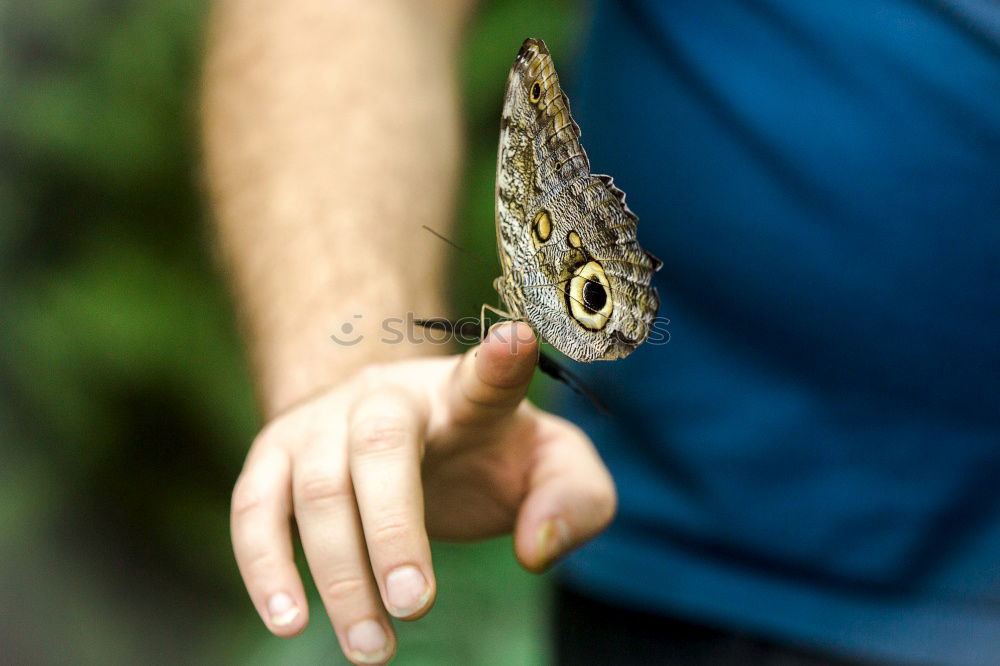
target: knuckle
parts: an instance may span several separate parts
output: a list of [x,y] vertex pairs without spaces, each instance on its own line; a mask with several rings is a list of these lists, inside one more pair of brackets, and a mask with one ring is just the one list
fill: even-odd
[[251,481],[248,480],[245,476],[241,476],[237,481],[234,487],[231,499],[231,513],[234,518],[243,518],[256,512],[262,507],[263,503],[262,495]]
[[280,571],[282,567],[281,563],[274,553],[265,549],[263,549],[250,555],[247,559],[244,566],[247,576],[255,581],[266,580],[272,578]]
[[386,420],[377,421],[373,419],[356,423],[352,440],[357,451],[366,454],[388,453],[398,451],[406,446],[411,436],[410,428],[406,427],[403,423]]
[[321,593],[325,599],[338,601],[356,599],[365,596],[368,590],[368,583],[365,579],[355,576],[342,576],[333,578],[322,585]]
[[398,518],[392,518],[381,521],[373,527],[370,537],[372,541],[382,544],[393,543],[399,543],[407,541],[412,533],[412,529],[409,523],[402,519]]
[[264,449],[278,444],[281,438],[281,433],[284,428],[285,417],[279,416],[264,425],[254,439],[251,449]]
[[617,512],[617,494],[613,485],[609,484],[595,490],[591,501],[595,514],[599,517],[599,521],[602,526],[610,523]]
[[298,498],[303,502],[313,505],[323,505],[336,503],[350,497],[351,492],[348,485],[328,475],[314,475],[304,478],[298,485]]

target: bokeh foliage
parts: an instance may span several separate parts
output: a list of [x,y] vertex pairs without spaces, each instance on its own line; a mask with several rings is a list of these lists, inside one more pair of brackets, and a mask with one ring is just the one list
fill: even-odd
[[[303,663],[340,658],[319,603],[313,602],[313,621],[304,636],[292,642],[271,638],[259,623],[239,581],[228,540],[228,495],[259,422],[227,295],[215,267],[198,163],[197,122],[198,74],[207,6],[194,0],[0,3],[0,388],[0,557],[1,655],[6,663]],[[476,546],[435,545],[440,600],[429,618],[400,628],[402,649],[396,663],[524,664],[545,662],[544,583],[518,570],[506,539]],[[462,189],[459,242],[490,258],[494,253],[492,198],[497,122],[506,71],[524,36],[546,38],[565,72],[580,23],[579,9],[569,2],[508,2],[484,3],[469,34],[462,71],[468,114],[468,162]],[[456,311],[475,312],[489,293],[495,267],[455,258]]]

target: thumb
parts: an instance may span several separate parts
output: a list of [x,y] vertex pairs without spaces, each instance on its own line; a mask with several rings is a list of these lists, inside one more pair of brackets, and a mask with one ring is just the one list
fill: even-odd
[[544,570],[556,560],[598,534],[611,522],[617,507],[617,498],[613,480],[588,437],[578,428],[564,419],[540,411],[541,444],[538,448],[534,467],[530,470],[527,496],[520,509],[514,535],[514,545],[517,557],[525,568],[537,572]]
[[495,420],[512,412],[525,396],[537,363],[538,353],[538,343],[533,330],[525,322],[506,322],[493,328],[480,345],[466,352],[455,369],[449,392],[449,405],[454,419],[460,423],[474,423]]

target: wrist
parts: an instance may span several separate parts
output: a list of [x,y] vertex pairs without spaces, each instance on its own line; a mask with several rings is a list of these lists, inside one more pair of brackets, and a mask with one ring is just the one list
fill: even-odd
[[441,338],[427,339],[423,330],[413,324],[413,315],[388,315],[378,316],[355,313],[348,315],[339,314],[308,325],[298,326],[282,335],[271,334],[255,336],[250,345],[256,388],[263,413],[268,419],[343,383],[367,366],[451,352],[453,347]]

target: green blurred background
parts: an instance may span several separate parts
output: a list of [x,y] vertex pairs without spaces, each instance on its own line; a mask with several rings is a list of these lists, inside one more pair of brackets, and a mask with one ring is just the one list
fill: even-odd
[[[189,0],[80,0],[73,2],[0,2],[0,391],[0,662],[41,664],[220,663],[289,664],[342,659],[321,607],[313,594],[312,623],[303,636],[289,642],[266,634],[242,588],[228,541],[228,500],[245,451],[260,425],[232,313],[215,264],[198,160],[197,83],[208,4]],[[523,573],[515,564],[508,539],[475,546],[435,544],[440,598],[428,619],[400,627],[399,664],[529,664],[546,663],[545,580]],[[584,20],[575,2],[484,2],[468,36],[462,71],[470,137],[458,242],[489,257],[494,254],[492,199],[498,117],[506,72],[524,36],[546,38],[566,78]],[[475,313],[489,293],[495,268],[458,258],[457,312]]]

